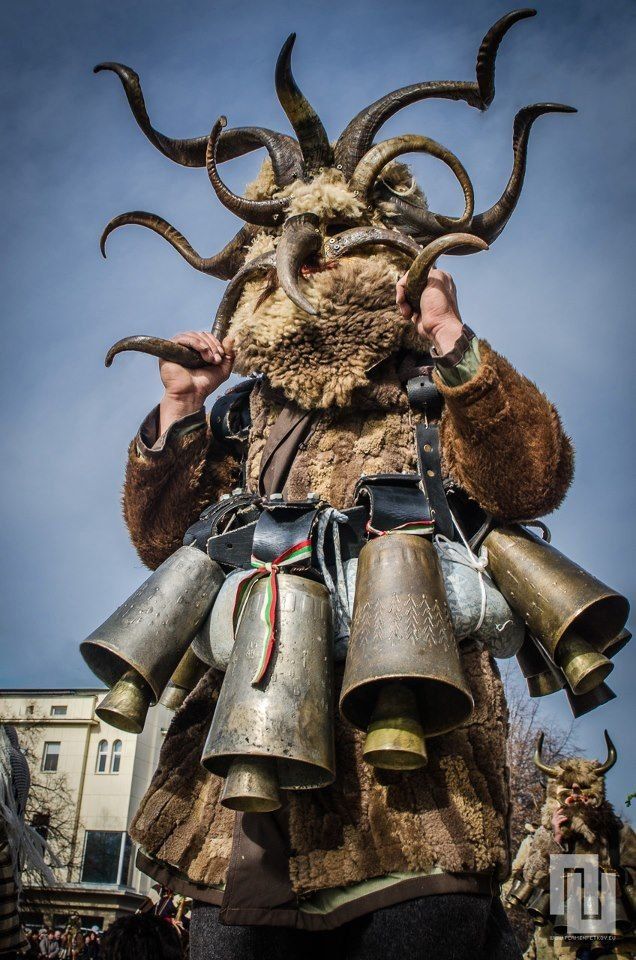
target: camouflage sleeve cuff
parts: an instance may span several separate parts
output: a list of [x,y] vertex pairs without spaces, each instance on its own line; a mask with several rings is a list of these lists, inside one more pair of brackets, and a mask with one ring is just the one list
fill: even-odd
[[467,325],[463,325],[462,332],[451,350],[443,355],[438,355],[432,348],[431,353],[435,362],[437,371],[442,381],[448,386],[457,386],[468,382],[477,373],[481,361],[478,340],[474,333]]
[[203,406],[197,411],[173,422],[162,435],[158,437],[159,427],[159,406],[157,405],[147,416],[142,423],[135,439],[135,449],[140,458],[152,460],[159,460],[173,443],[180,438],[200,429],[205,429],[207,425],[206,411]]

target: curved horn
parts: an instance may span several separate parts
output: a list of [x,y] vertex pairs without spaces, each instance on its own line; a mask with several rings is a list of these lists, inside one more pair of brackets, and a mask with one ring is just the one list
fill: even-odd
[[[170,340],[149,336],[137,335],[121,339],[108,350],[105,360],[105,366],[110,367],[116,355],[125,351],[133,351],[145,353],[180,365],[189,369],[198,369],[208,365],[196,350]],[[231,318],[245,283],[256,275],[274,267],[275,263],[275,253],[271,252],[254,259],[245,264],[228,285],[220,302],[211,332],[221,341],[225,338]]]
[[542,758],[542,751],[544,740],[544,734],[542,730],[538,735],[535,753],[533,757],[533,761],[537,768],[547,776],[552,778],[556,778],[560,775],[560,771],[558,768],[549,766],[545,764]]
[[[162,134],[152,126],[146,107],[138,74],[131,68],[118,62],[103,62],[94,67],[94,73],[111,70],[119,77],[136,122],[149,141],[168,158],[184,166],[201,167],[206,166],[206,152],[208,136],[186,139],[175,139]],[[302,157],[298,146],[293,138],[265,128],[245,127],[225,131],[219,145],[217,162],[221,163],[246,154],[262,147],[266,148],[271,159],[277,184],[284,187],[299,176],[302,168]]]
[[379,99],[358,113],[341,134],[335,146],[336,163],[348,178],[362,156],[370,147],[379,128],[398,111],[413,103],[427,99],[436,98],[465,101],[468,105],[483,110],[488,107],[494,95],[494,75],[497,50],[504,35],[515,22],[535,15],[536,11],[531,9],[523,9],[508,14],[491,27],[480,46],[477,63],[477,82],[445,81],[434,81],[418,83],[398,89]]
[[607,758],[605,762],[597,767],[595,773],[600,776],[605,774],[614,766],[617,761],[617,751],[607,730],[604,730],[604,735],[607,747]]
[[276,264],[276,253],[272,251],[261,255],[247,262],[230,282],[227,287],[219,304],[211,333],[222,342],[227,335],[230,323],[244,287],[245,283],[254,278],[258,275],[274,268]]
[[193,267],[201,272],[227,281],[239,270],[245,258],[245,249],[254,237],[256,230],[252,225],[245,225],[226,246],[215,256],[208,258],[201,257],[179,231],[161,217],[142,211],[134,211],[114,217],[106,226],[100,239],[100,248],[102,255],[106,258],[106,240],[113,231],[124,225],[137,225],[150,229],[166,240]]
[[345,231],[329,239],[327,243],[327,250],[329,258],[335,260],[369,246],[376,245],[387,246],[414,259],[422,250],[421,246],[414,240],[401,232],[390,229],[370,226],[371,227],[356,227]]
[[333,152],[324,127],[317,114],[296,84],[291,68],[291,55],[297,34],[292,33],[284,43],[277,61],[275,73],[275,85],[278,98],[296,134],[304,160],[304,168],[307,173],[313,173],[321,167],[331,165],[333,161]]
[[216,156],[217,146],[220,134],[227,122],[225,117],[221,116],[214,125],[210,134],[206,154],[206,166],[209,178],[217,196],[223,205],[242,219],[250,223],[262,226],[272,226],[279,220],[289,201],[285,198],[262,200],[253,200],[241,197],[231,192],[221,180],[218,174]]
[[453,233],[434,240],[425,247],[412,264],[407,275],[405,292],[407,299],[413,310],[420,311],[420,298],[428,279],[428,275],[436,260],[441,255],[447,253],[454,247],[471,247],[475,250],[488,250],[488,245],[481,239],[466,233]]
[[317,311],[302,293],[298,284],[300,270],[307,259],[319,251],[322,246],[322,237],[318,229],[319,219],[316,215],[308,213],[288,218],[283,227],[282,235],[277,248],[276,261],[278,279],[288,298],[302,310],[311,315],[316,315]]
[[576,109],[567,105],[552,103],[543,103],[525,107],[516,115],[513,130],[513,168],[507,185],[500,199],[487,211],[474,217],[470,227],[473,232],[490,243],[496,239],[503,230],[514,210],[521,194],[525,175],[528,140],[532,125],[539,116],[549,113],[577,113]]
[[189,369],[197,369],[208,365],[196,350],[181,344],[176,343],[170,340],[144,335],[135,335],[121,339],[108,349],[105,359],[105,366],[110,367],[116,355],[126,351],[133,351],[148,354],[180,365]]
[[[443,217],[409,203],[409,207],[418,212],[418,222],[423,228],[427,227],[434,232],[440,232],[440,228],[459,229],[466,226],[471,220],[474,209],[474,194],[472,184],[467,172],[457,157],[449,150],[428,137],[415,135],[404,135],[391,138],[373,146],[358,163],[349,183],[350,188],[368,201],[374,184],[384,167],[391,161],[402,154],[412,152],[422,152],[441,160],[453,171],[462,188],[465,202],[464,213],[458,218]],[[391,197],[399,196],[390,191]]]

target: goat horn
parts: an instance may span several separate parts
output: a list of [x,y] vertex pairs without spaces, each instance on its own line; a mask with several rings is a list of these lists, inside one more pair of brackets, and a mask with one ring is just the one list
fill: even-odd
[[238,196],[230,191],[219,177],[216,162],[216,151],[220,133],[227,123],[226,118],[222,116],[215,122],[209,137],[206,153],[206,166],[210,181],[219,199],[223,205],[242,219],[250,223],[262,226],[273,226],[279,221],[288,201],[284,198],[264,200],[253,200]]
[[[374,183],[384,167],[391,161],[400,155],[411,152],[421,152],[440,159],[453,171],[462,188],[465,202],[464,213],[458,218],[442,217],[412,204],[408,205],[418,212],[418,225],[439,233],[441,228],[458,229],[466,226],[471,220],[474,209],[474,194],[472,184],[467,172],[457,157],[449,150],[437,142],[427,137],[412,134],[393,137],[371,147],[357,165],[349,183],[351,189],[369,202]],[[390,191],[393,198],[394,192]]]
[[614,766],[617,761],[617,751],[607,730],[604,730],[604,735],[607,747],[607,760],[596,768],[595,773],[600,776],[605,774]]
[[317,253],[322,248],[322,237],[318,229],[319,219],[315,214],[306,213],[288,218],[283,227],[282,235],[277,247],[276,264],[278,280],[290,300],[302,310],[311,315],[316,315],[316,310],[299,289],[299,277],[301,268],[308,258]]
[[327,249],[329,257],[335,260],[369,246],[376,245],[386,246],[407,255],[412,259],[418,256],[422,249],[416,241],[401,232],[390,229],[370,226],[371,227],[357,227],[347,230],[328,240]]
[[411,104],[427,99],[436,98],[465,101],[468,105],[482,110],[487,109],[494,96],[494,78],[496,54],[500,43],[507,30],[517,21],[535,15],[536,10],[524,9],[507,14],[491,27],[480,46],[477,63],[477,82],[445,81],[432,81],[413,84],[394,91],[379,99],[358,113],[341,134],[335,146],[335,162],[348,179],[360,159],[370,147],[377,132],[384,123],[398,111]]
[[544,740],[544,734],[542,730],[538,735],[535,753],[533,757],[533,761],[536,767],[547,776],[553,778],[557,778],[561,772],[558,768],[547,765],[542,758],[542,751]]
[[434,240],[425,247],[412,264],[407,274],[405,291],[407,299],[413,310],[420,311],[420,298],[428,279],[429,273],[437,258],[454,247],[461,246],[468,246],[476,250],[485,250],[489,247],[482,239],[466,233],[453,233]]
[[259,274],[274,268],[276,264],[276,253],[272,251],[261,255],[247,262],[232,279],[226,288],[219,305],[211,332],[222,342],[227,335],[230,323],[244,287],[245,283],[254,278]]
[[320,167],[329,166],[333,163],[333,152],[324,127],[316,112],[297,86],[291,70],[291,55],[297,34],[292,33],[284,43],[277,61],[275,73],[275,85],[278,98],[296,134],[304,160],[304,168],[307,173],[315,173]]
[[189,369],[197,369],[207,365],[201,356],[196,350],[181,344],[176,343],[170,340],[144,335],[137,335],[124,338],[115,343],[108,351],[105,358],[105,366],[110,367],[116,354],[126,351],[132,351],[139,352],[154,356],[164,360],[176,363]]
[[103,256],[106,257],[106,240],[113,231],[122,226],[132,224],[150,229],[166,240],[193,267],[201,272],[227,281],[239,270],[245,258],[245,249],[257,232],[252,225],[245,225],[226,246],[215,256],[208,258],[201,257],[179,231],[161,217],[142,211],[134,211],[119,215],[111,220],[105,228],[100,239],[100,248]]
[[[94,73],[111,70],[119,77],[136,122],[150,142],[168,158],[184,166],[201,167],[206,166],[206,152],[208,136],[186,139],[175,139],[162,134],[152,126],[146,107],[138,74],[131,67],[115,62],[103,62],[94,67]],[[284,186],[296,179],[302,168],[302,159],[299,148],[292,137],[264,128],[244,127],[225,131],[220,141],[217,159],[219,163],[239,157],[262,147],[267,148],[273,167],[276,181],[279,186]]]
[[471,227],[475,234],[490,243],[500,235],[513,212],[519,199],[522,190],[526,168],[527,146],[532,125],[539,116],[549,113],[577,113],[576,108],[562,104],[545,103],[528,106],[519,111],[515,118],[513,130],[513,168],[507,185],[500,199],[488,210],[474,217]]

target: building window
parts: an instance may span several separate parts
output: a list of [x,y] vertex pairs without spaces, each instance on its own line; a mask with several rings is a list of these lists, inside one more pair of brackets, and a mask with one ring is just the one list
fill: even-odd
[[67,715],[67,705],[53,705],[50,710],[50,714],[52,717],[63,716]]
[[84,853],[82,866],[81,881],[87,883],[126,886],[132,845],[127,833],[112,831],[98,831],[88,830],[85,835]]
[[45,772],[54,772],[58,770],[58,766],[60,749],[60,742],[45,742],[43,751],[42,764],[41,770]]
[[107,769],[107,763],[108,745],[106,740],[101,740],[98,745],[97,750],[96,769],[96,773],[105,773]]
[[112,746],[110,772],[114,774],[118,773],[120,770],[121,760],[122,744],[122,740],[115,740]]
[[50,822],[50,813],[35,813],[33,817],[31,825],[39,836],[45,841],[47,840],[49,832]]

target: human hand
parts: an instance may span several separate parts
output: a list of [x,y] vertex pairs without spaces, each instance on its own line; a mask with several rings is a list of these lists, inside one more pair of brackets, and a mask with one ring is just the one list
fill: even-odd
[[442,355],[450,351],[461,334],[463,327],[457,301],[457,293],[454,281],[450,273],[434,268],[430,271],[428,280],[421,295],[419,311],[414,311],[406,298],[406,273],[396,284],[396,303],[403,317],[412,320],[420,336],[433,343],[438,354]]
[[565,836],[565,834],[569,825],[569,819],[563,807],[559,807],[554,811],[551,821],[553,831],[553,835],[556,842],[561,845]]
[[200,409],[206,398],[228,379],[232,371],[235,359],[233,340],[228,337],[221,342],[209,332],[188,331],[173,337],[172,341],[192,348],[198,351],[207,364],[203,368],[189,369],[171,361],[159,360],[160,374],[165,390],[160,406],[160,433],[164,432],[172,422]]

